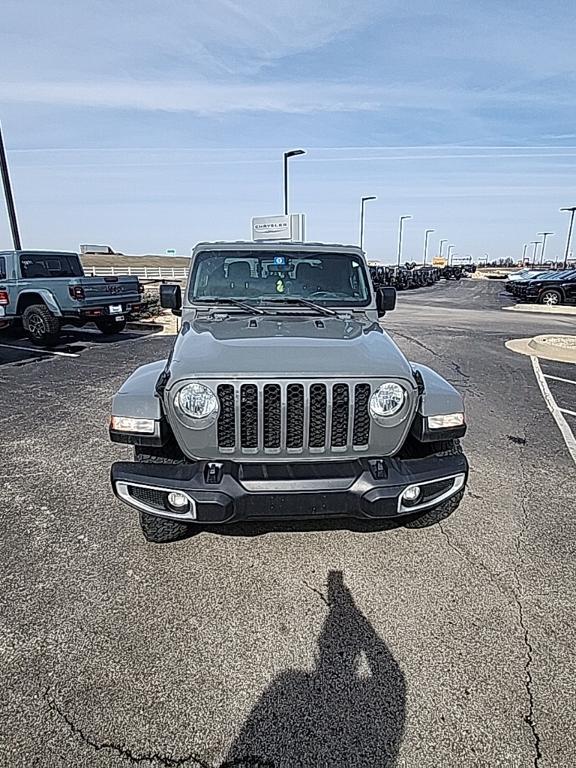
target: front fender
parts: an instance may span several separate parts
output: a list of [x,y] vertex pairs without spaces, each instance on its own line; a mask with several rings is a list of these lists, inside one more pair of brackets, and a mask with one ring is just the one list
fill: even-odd
[[140,367],[127,379],[112,399],[112,415],[139,418],[144,418],[158,420],[162,418],[161,402],[155,391],[157,379],[166,366],[166,360],[161,360]]
[[422,377],[424,387],[424,391],[421,397],[418,412],[421,416],[443,415],[460,412],[464,412],[464,401],[462,395],[448,382],[431,368],[417,363],[411,363],[412,367],[419,372]]

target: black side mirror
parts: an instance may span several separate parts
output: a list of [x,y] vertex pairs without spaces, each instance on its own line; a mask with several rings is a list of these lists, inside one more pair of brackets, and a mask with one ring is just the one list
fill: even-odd
[[164,308],[178,311],[181,310],[182,304],[181,287],[177,284],[162,284],[160,287],[160,305]]
[[392,287],[386,287],[379,289],[376,293],[376,301],[378,317],[384,316],[386,312],[394,310],[396,305],[396,289]]

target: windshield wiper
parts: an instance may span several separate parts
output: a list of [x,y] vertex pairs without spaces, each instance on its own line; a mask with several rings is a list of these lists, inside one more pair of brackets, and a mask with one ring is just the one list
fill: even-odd
[[232,298],[222,298],[193,298],[193,302],[198,303],[208,303],[221,305],[222,304],[231,304],[253,314],[267,315],[271,314],[264,309],[242,301]]
[[315,310],[324,315],[333,316],[339,314],[334,310],[306,299],[296,297],[284,297],[280,298],[271,298],[265,300],[271,303],[291,303],[297,305],[304,306]]

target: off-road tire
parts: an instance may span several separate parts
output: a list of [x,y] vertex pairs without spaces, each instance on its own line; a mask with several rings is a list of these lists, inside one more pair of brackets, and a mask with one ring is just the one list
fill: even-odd
[[106,318],[101,318],[94,321],[96,326],[101,333],[106,336],[115,335],[121,332],[125,329],[127,320],[123,319],[120,323],[113,318],[104,317]]
[[[171,543],[187,537],[191,534],[192,526],[186,523],[140,511],[140,524],[142,532],[146,540],[151,543]],[[135,446],[134,458],[136,462],[160,464],[184,464],[189,462],[179,448],[175,440],[172,440],[163,447],[149,447]]]
[[[451,515],[458,507],[464,495],[465,489],[461,489],[457,494],[438,505],[434,507],[404,518],[403,523],[406,528],[422,528],[429,527],[443,521]],[[439,441],[433,445],[435,449],[434,455],[443,456],[451,456],[462,454],[463,450],[459,439],[444,441]]]
[[545,289],[540,295],[538,299],[538,303],[546,305],[555,306],[559,305],[563,303],[563,298],[562,294],[558,291],[553,289]]
[[189,524],[166,518],[161,517],[141,511],[140,514],[140,526],[146,541],[156,544],[171,543],[188,537],[191,532],[191,527]]
[[24,311],[22,318],[23,327],[29,340],[34,344],[41,346],[52,346],[56,345],[60,337],[60,332],[61,328],[60,319],[51,313],[49,309],[43,304],[29,305]]

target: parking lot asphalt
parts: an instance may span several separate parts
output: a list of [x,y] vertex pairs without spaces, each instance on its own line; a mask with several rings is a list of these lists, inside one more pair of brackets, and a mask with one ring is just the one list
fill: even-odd
[[[1,500],[0,510],[0,765],[18,768],[161,766],[284,768],[487,766],[571,766],[576,764],[576,562],[576,467],[542,396],[530,360],[503,347],[506,340],[540,333],[576,333],[574,319],[500,312],[499,282],[462,280],[398,295],[398,309],[382,322],[410,359],[432,366],[464,393],[469,431],[463,443],[471,465],[471,480],[463,505],[438,527],[380,529],[352,521],[238,527],[198,534],[167,547],[145,544],[135,515],[115,502],[107,481],[111,462],[130,455],[129,449],[107,442],[107,421],[111,396],[134,367],[168,355],[171,338],[122,336],[102,344],[87,333],[66,343],[76,357],[20,353],[0,346]],[[542,363],[549,382],[563,408],[576,411],[576,364]]]

